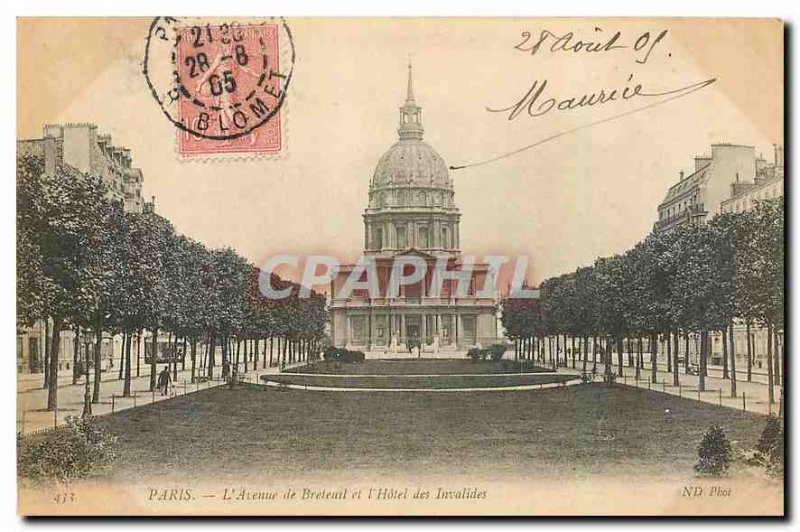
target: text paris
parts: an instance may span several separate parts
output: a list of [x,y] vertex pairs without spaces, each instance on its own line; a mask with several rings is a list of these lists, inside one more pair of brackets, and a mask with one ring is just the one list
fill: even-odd
[[512,121],[525,111],[529,117],[540,117],[554,111],[565,111],[606,104],[615,101],[630,100],[645,97],[654,97],[663,96],[668,97],[658,103],[686,95],[713,83],[715,79],[710,79],[677,88],[652,92],[643,90],[642,84],[631,85],[632,74],[624,87],[612,88],[601,88],[590,93],[586,93],[564,97],[550,95],[548,88],[548,80],[534,80],[530,87],[521,99],[507,107],[499,108],[486,108],[488,112],[503,113],[508,113],[507,120]]

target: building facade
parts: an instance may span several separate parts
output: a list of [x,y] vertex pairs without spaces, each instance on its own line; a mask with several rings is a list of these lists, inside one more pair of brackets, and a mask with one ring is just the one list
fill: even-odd
[[653,227],[654,232],[669,230],[682,225],[704,223],[720,213],[745,210],[751,206],[754,199],[783,196],[783,149],[776,145],[774,161],[770,164],[762,156],[756,157],[754,146],[721,143],[711,145],[711,155],[699,155],[694,158],[694,171],[688,176],[681,170],[679,181],[670,187],[658,209],[658,218]]
[[20,140],[17,145],[19,154],[33,154],[41,157],[45,163],[45,172],[54,172],[57,165],[65,164],[81,172],[100,176],[107,187],[107,194],[110,201],[122,202],[125,212],[143,212],[144,202],[142,194],[143,175],[141,169],[132,166],[130,148],[115,146],[110,135],[99,133],[96,125],[87,123],[45,124],[42,138]]
[[[445,160],[423,140],[422,108],[415,102],[411,69],[409,65],[406,101],[399,109],[398,141],[379,159],[370,183],[368,203],[363,215],[364,231],[364,257],[374,264],[378,282],[377,293],[357,289],[340,298],[341,291],[356,265],[343,266],[331,283],[331,334],[334,344],[375,354],[412,352],[452,354],[470,347],[495,343],[498,337],[495,296],[482,293],[490,280],[488,264],[471,263],[469,286],[465,293],[457,291],[457,280],[441,279],[441,290],[432,289],[439,284],[435,265],[446,263],[447,270],[463,270],[459,231],[460,213],[455,203],[453,186]],[[424,279],[402,287],[395,293],[389,290],[393,268],[401,261],[411,258],[426,264]]]
[[784,196],[784,173],[783,150],[782,146],[775,145],[774,163],[769,166],[763,158],[756,159],[756,173],[752,181],[733,182],[730,187],[730,196],[721,203],[721,213],[737,213],[752,209],[758,201],[780,197]]
[[[109,135],[99,133],[96,125],[87,123],[45,124],[41,138],[18,140],[17,145],[18,156],[31,155],[40,157],[44,162],[44,172],[53,174],[57,166],[66,165],[81,172],[99,176],[107,187],[107,197],[109,201],[120,202],[126,212],[142,213],[153,209],[153,203],[145,203],[142,196],[143,172],[132,165],[131,151],[127,148],[114,145]],[[52,331],[43,320],[31,326],[17,330],[17,365],[19,373],[43,373],[46,338],[52,337]],[[76,343],[73,331],[62,331],[60,335],[59,370],[71,370],[76,360],[83,361],[87,352],[93,352],[94,347],[91,338],[81,336]],[[114,359],[118,357],[122,347],[121,336],[105,336],[102,341],[101,351],[104,368],[114,366]]]

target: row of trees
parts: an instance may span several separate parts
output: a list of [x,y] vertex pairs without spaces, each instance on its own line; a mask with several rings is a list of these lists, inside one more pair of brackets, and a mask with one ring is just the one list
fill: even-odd
[[[99,401],[102,333],[122,334],[124,395],[130,394],[132,337],[139,343],[145,330],[150,331],[150,388],[155,388],[159,332],[169,332],[169,352],[176,353],[180,341],[184,347],[184,365],[187,342],[191,350],[192,380],[197,374],[197,343],[207,346],[200,365],[213,378],[217,345],[222,349],[222,367],[237,367],[242,343],[246,354],[259,353],[259,340],[272,349],[275,338],[284,360],[315,350],[327,319],[324,296],[313,291],[310,298],[298,298],[299,286],[272,275],[274,288],[292,288],[291,297],[273,301],[262,296],[258,287],[259,270],[230,249],[211,249],[177,232],[167,220],[151,212],[139,213],[125,212],[120,203],[106,201],[106,188],[99,176],[84,174],[66,165],[57,167],[53,174],[45,173],[43,159],[30,154],[17,157],[17,327],[29,326],[41,319],[53,329],[46,363],[49,411],[57,407],[57,380],[60,331],[74,329],[77,338],[91,333],[94,340],[94,383],[91,392],[87,373],[86,408]],[[173,356],[173,372],[177,372],[177,358]]]
[[[730,378],[731,396],[736,396],[736,346],[732,332],[734,323],[743,323],[747,329],[747,374],[749,380],[752,370],[750,327],[756,325],[767,329],[767,365],[770,401],[774,402],[774,383],[780,380],[781,366],[776,340],[784,325],[784,207],[782,198],[759,201],[752,211],[720,214],[706,224],[680,227],[668,232],[653,233],[626,253],[598,259],[593,265],[542,282],[540,299],[529,300],[510,298],[503,302],[503,323],[510,337],[515,338],[523,357],[542,357],[544,344],[556,342],[556,353],[561,352],[559,338],[566,354],[567,336],[572,338],[573,362],[583,340],[583,369],[586,370],[589,338],[596,344],[607,373],[611,374],[614,362],[611,352],[617,352],[617,373],[622,376],[624,344],[628,346],[628,364],[635,365],[637,379],[643,366],[642,338],[646,339],[650,352],[651,380],[656,383],[659,339],[664,341],[668,371],[672,372],[674,386],[679,384],[679,351],[683,342],[685,371],[689,371],[689,335],[698,335],[700,340],[699,387],[704,391],[710,347],[710,332],[720,332],[723,338],[723,378]],[[637,361],[632,360],[634,339],[638,344]]]

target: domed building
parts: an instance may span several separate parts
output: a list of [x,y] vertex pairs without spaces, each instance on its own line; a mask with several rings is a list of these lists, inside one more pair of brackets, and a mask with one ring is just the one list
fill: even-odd
[[[373,265],[377,282],[373,289],[342,290],[357,265],[342,266],[331,287],[332,338],[336,346],[358,349],[379,356],[389,352],[395,355],[416,353],[423,357],[441,353],[446,356],[476,345],[487,346],[497,340],[494,293],[482,294],[489,270],[486,264],[472,263],[471,273],[467,264],[468,288],[459,292],[457,279],[437,279],[436,267],[445,264],[448,271],[462,270],[459,231],[460,213],[455,203],[454,186],[444,159],[423,139],[422,108],[415,102],[411,68],[409,64],[406,100],[399,110],[398,141],[380,157],[370,181],[367,207],[364,213],[364,256],[361,263]],[[390,289],[392,274],[400,261],[408,261],[412,258],[427,264],[424,277],[418,281]]]

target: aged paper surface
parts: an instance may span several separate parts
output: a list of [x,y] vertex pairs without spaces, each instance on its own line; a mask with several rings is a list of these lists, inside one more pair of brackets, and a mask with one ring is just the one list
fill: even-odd
[[782,516],[784,512],[783,112],[783,22],[773,19],[162,18],[24,18],[18,20],[17,231],[18,511],[25,515],[530,515]]

